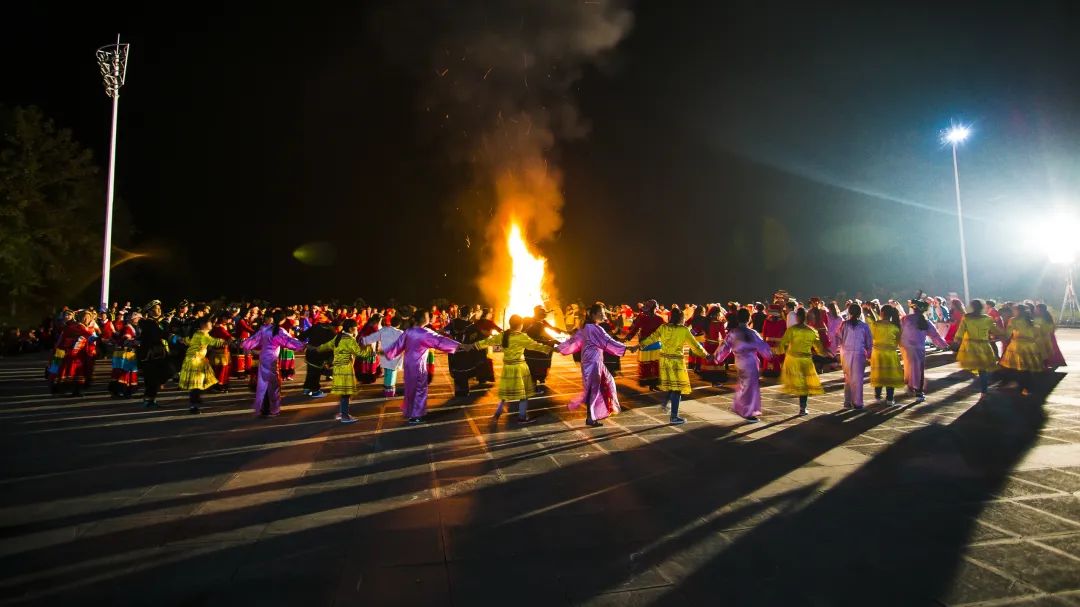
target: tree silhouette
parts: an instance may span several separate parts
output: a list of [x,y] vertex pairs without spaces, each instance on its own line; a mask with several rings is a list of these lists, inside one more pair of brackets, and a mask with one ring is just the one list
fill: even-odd
[[16,317],[17,304],[30,305],[59,301],[85,286],[86,277],[100,261],[99,245],[103,215],[102,185],[91,152],[76,141],[70,130],[59,128],[35,106],[8,108],[0,107],[0,267],[0,290],[10,299],[10,315]]

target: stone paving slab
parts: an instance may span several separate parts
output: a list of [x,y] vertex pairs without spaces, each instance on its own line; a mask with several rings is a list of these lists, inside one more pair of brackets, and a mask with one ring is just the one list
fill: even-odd
[[[1006,384],[981,400],[949,354],[931,354],[928,376],[934,389],[926,404],[871,405],[865,412],[843,411],[840,375],[825,374],[826,395],[810,399],[811,416],[797,417],[795,403],[766,381],[762,422],[749,426],[731,412],[731,384],[714,388],[698,380],[683,407],[688,424],[671,428],[658,408],[660,397],[637,388],[633,357],[626,358],[618,388],[626,410],[595,430],[564,406],[580,387],[576,366],[557,356],[546,394],[531,404],[539,423],[521,429],[506,418],[492,424],[494,391],[476,390],[466,399],[452,400],[444,360],[440,360],[428,423],[416,429],[404,426],[397,399],[382,399],[377,386],[366,387],[352,406],[360,421],[351,427],[334,424],[335,400],[302,398],[297,383],[287,384],[285,413],[276,419],[254,420],[241,382],[227,395],[208,395],[205,415],[187,415],[184,395],[167,389],[159,411],[101,394],[108,363],[98,365],[98,385],[85,398],[51,397],[39,378],[44,359],[0,359],[0,602],[16,604],[291,605],[480,605],[496,603],[618,605],[1080,605],[1080,382],[1067,367],[1042,380],[1042,390],[1027,398]],[[1067,360],[1080,360],[1080,331],[1061,329],[1058,337]]]

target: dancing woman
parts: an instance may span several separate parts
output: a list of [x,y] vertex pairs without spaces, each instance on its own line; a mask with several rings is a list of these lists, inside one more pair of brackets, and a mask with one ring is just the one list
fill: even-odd
[[424,309],[418,309],[414,315],[414,325],[407,330],[392,344],[384,350],[384,356],[395,359],[402,355],[403,360],[405,388],[402,409],[409,425],[421,424],[427,408],[428,387],[433,366],[433,361],[429,364],[429,350],[437,350],[447,353],[453,353],[463,346],[451,338],[440,335],[427,326],[430,321],[430,313]]
[[518,424],[528,424],[534,422],[537,418],[529,418],[527,413],[528,401],[535,393],[534,377],[524,357],[525,350],[540,352],[550,355],[553,350],[552,346],[538,342],[522,331],[523,323],[522,317],[515,314],[509,318],[509,329],[501,334],[492,335],[473,344],[474,348],[485,348],[500,345],[503,353],[503,361],[502,374],[499,380],[498,391],[500,401],[492,420],[497,421],[502,414],[505,404],[512,402],[518,402]]
[[193,414],[200,414],[201,393],[218,383],[214,369],[207,357],[208,348],[220,349],[227,346],[225,340],[209,336],[213,322],[207,317],[202,317],[196,321],[192,336],[183,340],[187,347],[179,376],[179,386],[181,390],[189,391],[190,408],[189,412]]
[[929,307],[927,302],[920,300],[912,301],[912,312],[904,317],[901,321],[900,346],[903,357],[904,378],[909,391],[915,394],[915,404],[925,402],[925,392],[927,384],[925,377],[926,340],[930,339],[932,344],[942,349],[948,349],[949,345],[941,336],[935,325],[925,315]]
[[[650,300],[644,304],[644,311],[635,318],[628,331],[624,341],[629,341],[638,335],[639,344],[646,339],[665,322],[664,318],[657,313],[658,305],[657,300]],[[642,350],[639,359],[638,369],[639,373],[639,385],[647,387],[652,391],[657,390],[660,376],[660,353],[656,350]]]
[[286,317],[284,311],[279,310],[273,313],[271,324],[264,326],[242,343],[245,353],[259,349],[259,359],[255,399],[253,408],[256,415],[263,417],[279,415],[281,406],[281,385],[282,379],[279,372],[280,353],[282,348],[297,350],[305,347],[304,343],[288,334],[281,326]]
[[1000,361],[1000,365],[1014,374],[1024,396],[1029,395],[1032,384],[1033,374],[1044,371],[1045,354],[1040,327],[1034,322],[1031,305],[1022,303],[1017,306],[1017,315],[1009,321],[1007,328],[1009,339],[1008,345]]
[[339,410],[336,419],[343,424],[351,424],[358,420],[350,416],[349,405],[351,397],[357,393],[359,387],[354,369],[355,362],[369,355],[373,350],[373,346],[361,346],[357,340],[358,333],[357,322],[352,319],[347,319],[342,322],[341,331],[334,339],[319,346],[318,351],[323,353],[332,352],[333,378],[331,393],[339,396]]
[[63,388],[70,387],[74,397],[81,397],[83,388],[87,385],[87,369],[92,363],[92,352],[91,345],[96,338],[95,333],[88,326],[92,321],[92,314],[85,310],[78,313],[75,321],[69,323],[63,328],[54,351],[53,361],[48,372],[53,394],[59,394]]
[[812,353],[825,354],[825,350],[817,331],[805,324],[806,312],[804,308],[798,308],[795,313],[796,324],[786,330],[777,346],[772,348],[774,359],[783,356],[783,365],[781,369],[782,393],[799,397],[799,416],[808,415],[808,396],[825,394],[813,362]]
[[972,312],[962,315],[952,343],[961,341],[956,357],[962,369],[971,371],[977,375],[980,392],[986,394],[989,387],[989,372],[997,368],[997,360],[990,342],[992,336],[1003,337],[1006,333],[1001,330],[991,317],[983,314],[983,302],[975,298],[970,305]]
[[225,393],[229,392],[229,383],[231,372],[230,343],[234,341],[234,337],[229,330],[228,326],[229,318],[228,314],[222,313],[217,317],[208,336],[223,340],[223,345],[219,347],[211,347],[207,353],[207,358],[213,368],[217,382],[218,389]]
[[950,301],[948,313],[949,323],[945,338],[946,341],[952,343],[958,339],[957,336],[961,323],[966,316],[964,306],[962,301],[954,298]]
[[770,348],[757,332],[747,326],[750,319],[749,310],[742,308],[737,311],[737,322],[735,327],[730,330],[713,358],[722,361],[733,353],[738,376],[733,402],[734,412],[752,423],[759,421],[758,417],[761,412],[761,399],[759,381],[760,365],[759,358],[766,359],[771,356]]
[[1056,339],[1056,327],[1052,316],[1045,303],[1040,303],[1035,306],[1033,320],[1034,324],[1040,331],[1040,344],[1046,368],[1053,370],[1067,365]]
[[583,393],[572,400],[568,406],[572,411],[584,403],[587,415],[586,424],[591,427],[602,426],[601,420],[620,410],[614,379],[604,363],[604,353],[620,357],[627,351],[633,352],[636,348],[628,347],[612,338],[599,324],[605,320],[604,306],[598,303],[592,305],[588,310],[585,317],[585,325],[569,339],[555,347],[558,352],[565,355],[581,352],[581,364]]
[[[722,308],[718,305],[713,305],[708,310],[703,347],[710,354],[714,353],[725,339],[728,331],[726,319],[722,314]],[[716,358],[710,356],[700,359],[698,375],[715,386],[724,382],[727,378],[726,366],[728,357]]]
[[[281,347],[279,350],[279,376],[284,381],[291,381],[295,375],[295,348]],[[284,312],[285,316],[284,320],[279,325],[280,330],[284,332],[290,337],[294,336],[294,332],[298,325],[295,312],[291,310]]]
[[860,319],[863,310],[858,304],[853,302],[847,307],[848,317],[841,326],[838,332],[837,338],[839,345],[845,384],[844,407],[860,410],[864,407],[863,395],[865,367],[873,347],[873,339],[869,326]]
[[[357,358],[356,356],[355,367],[356,376],[360,383],[367,384],[373,383],[377,378],[380,372],[379,361],[379,357],[374,348],[364,350]],[[381,325],[382,317],[377,314],[372,314],[368,319],[360,330],[357,339],[360,340],[370,336],[378,331]]]
[[677,307],[671,307],[668,323],[662,325],[647,338],[640,342],[640,347],[645,348],[653,344],[660,343],[660,376],[658,386],[661,391],[667,393],[661,410],[666,411],[670,402],[670,424],[680,425],[686,422],[678,414],[682,396],[689,395],[692,391],[683,350],[684,345],[689,347],[691,352],[701,359],[710,356],[683,323],[683,311]]
[[114,331],[110,339],[113,345],[111,380],[109,386],[109,391],[113,396],[118,398],[122,396],[130,398],[137,387],[138,379],[138,361],[135,349],[137,333],[135,327],[142,315],[137,312],[126,312],[124,321],[118,324],[114,324]]
[[873,343],[870,359],[870,382],[874,389],[876,401],[881,401],[883,388],[885,392],[886,404],[890,406],[895,405],[895,389],[905,386],[904,374],[898,352],[898,346],[902,330],[898,311],[891,303],[881,307],[882,318],[871,324]]

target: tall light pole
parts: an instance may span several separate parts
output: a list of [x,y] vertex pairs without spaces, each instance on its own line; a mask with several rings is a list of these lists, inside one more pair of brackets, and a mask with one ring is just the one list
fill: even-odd
[[121,44],[119,33],[116,44],[104,46],[97,50],[96,55],[107,95],[112,98],[113,103],[108,176],[104,243],[100,305],[103,310],[108,308],[111,259],[112,218],[115,178],[115,159],[119,92],[125,80],[129,44]]
[[943,143],[951,145],[954,173],[955,188],[958,222],[965,306],[971,301],[970,295],[963,220],[958,171],[957,151],[958,145],[964,142],[971,133],[970,127],[962,125],[954,125],[943,133]]

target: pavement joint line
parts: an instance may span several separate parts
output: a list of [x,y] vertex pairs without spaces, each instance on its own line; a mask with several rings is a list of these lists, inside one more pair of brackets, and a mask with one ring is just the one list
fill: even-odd
[[992,572],[1007,580],[1012,584],[1018,587],[1028,589],[1039,594],[1049,594],[1046,590],[1040,588],[1029,582],[1020,579],[997,567],[964,553],[961,557],[962,559]]
[[492,462],[495,467],[495,473],[500,482],[505,482],[507,479],[505,474],[492,454],[485,438],[482,434],[478,426],[467,410],[464,413],[474,437],[476,441],[480,444],[487,459]]
[[[1044,543],[1038,539],[1034,538],[1028,538],[1027,542],[1059,555],[1060,556],[1065,557],[1078,563],[1080,563],[1080,557],[1051,545]],[[1059,536],[1062,537],[1069,537],[1067,536]]]
[[1022,501],[1015,501],[1011,502],[1034,511],[1049,517],[1071,524],[1076,531],[1080,531],[1080,525],[1076,520],[1065,517],[1049,512],[1028,504]]
[[1045,598],[1072,597],[1078,594],[1074,591],[1052,593],[1046,592],[1039,592],[1016,596],[1003,597],[989,600],[953,604],[949,607],[1006,607],[1022,605],[1021,601],[1036,600]]
[[616,421],[611,418],[607,418],[612,420],[612,424],[616,427],[622,429],[625,435],[633,436],[646,444],[659,448],[664,453],[676,461],[685,466],[691,465],[690,461],[672,452],[663,445],[663,441],[653,441],[648,439],[643,432],[638,433],[629,431],[629,429],[621,425]]
[[[572,430],[574,434],[584,441],[589,445],[604,455],[610,455],[610,452],[595,441],[595,436],[590,435],[573,425],[567,420],[561,416],[559,416],[559,421]],[[554,460],[554,455],[551,456]]]

